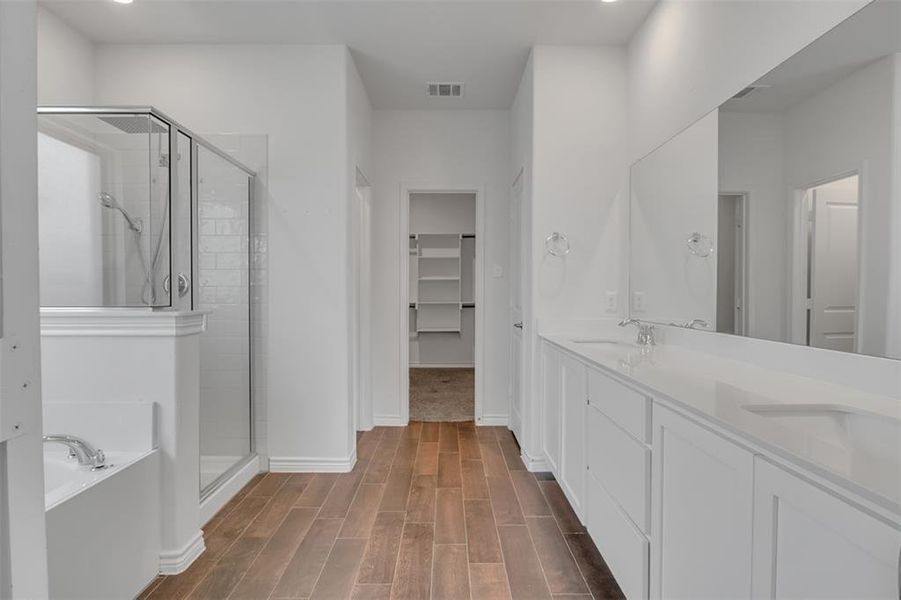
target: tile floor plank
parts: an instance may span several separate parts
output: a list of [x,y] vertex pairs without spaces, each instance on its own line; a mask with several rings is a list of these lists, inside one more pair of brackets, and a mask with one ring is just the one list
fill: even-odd
[[421,441],[417,453],[414,468],[414,472],[419,475],[433,475],[437,474],[439,451],[439,442],[431,442]]
[[555,594],[584,594],[589,592],[581,573],[575,562],[570,550],[553,517],[527,517],[527,525],[551,592]]
[[493,477],[508,477],[508,470],[499,445],[496,443],[481,443],[480,447],[483,465],[486,476]]
[[465,544],[443,544],[434,546],[433,568],[430,598],[434,600],[465,600],[470,598],[470,586],[467,556],[467,550]]
[[495,522],[492,512],[490,501],[486,500],[464,500],[465,522],[470,563],[501,563],[502,559]]
[[312,600],[338,600],[350,598],[354,588],[354,584],[366,545],[366,540],[358,539],[337,539],[327,560],[310,598]]
[[328,496],[338,477],[338,474],[332,473],[317,473],[307,485],[295,506],[300,507],[321,507],[325,500]]
[[459,452],[458,433],[456,423],[443,422],[439,424],[439,452]]
[[436,422],[421,422],[420,442],[439,442],[439,436],[440,424]]
[[435,516],[436,480],[436,475],[415,475],[413,478],[407,508],[407,522],[433,523]]
[[495,518],[498,525],[525,524],[524,518],[520,505],[509,476],[505,477],[495,477],[489,476],[487,479],[490,498],[494,512]]
[[339,533],[338,538],[355,538],[368,539],[370,532],[375,521],[384,486],[384,484],[371,484],[363,483],[359,487],[345,519],[343,526]]
[[409,496],[413,474],[411,468],[392,468],[387,480],[379,509],[381,511],[401,511],[406,510],[407,503]]
[[398,562],[390,596],[392,599],[421,600],[428,597],[430,592],[433,549],[433,525],[425,523],[408,523],[404,527],[399,553]]
[[405,518],[405,512],[380,512],[377,516],[362,563],[357,583],[366,584],[390,584],[393,579]]
[[540,481],[539,485],[557,521],[562,533],[583,533],[586,531],[582,524],[570,505],[558,483],[554,480],[550,481]]
[[453,487],[455,488],[462,487],[462,480],[460,454],[455,452],[453,453],[440,453],[438,458],[437,485],[440,488]]
[[482,462],[478,460],[462,460],[462,484],[464,497],[468,499],[484,498],[485,499],[489,498],[487,483],[485,476]]
[[238,583],[265,543],[264,539],[245,537],[238,540],[233,544],[188,597],[192,600],[220,600],[227,597]]
[[469,567],[470,571],[471,591],[472,600],[509,600],[511,597],[506,572],[503,564],[476,564],[470,563]]
[[498,530],[504,559],[504,563],[510,586],[512,597],[518,599],[549,599],[551,596],[527,527],[523,525],[499,525]]
[[532,474],[527,471],[511,471],[510,475],[518,498],[524,515],[527,516],[550,516],[552,513],[539,487],[538,483]]
[[339,475],[323,505],[319,517],[324,518],[344,518],[356,493],[368,465],[368,459],[359,460],[351,472]]
[[356,584],[353,591],[352,600],[389,600],[390,596],[391,584]]
[[438,488],[436,499],[435,537],[435,544],[466,544],[465,518],[464,513],[462,489],[456,488]]
[[287,566],[272,595],[273,598],[308,598],[317,581],[342,524],[342,520],[336,519],[316,519]]
[[565,539],[593,596],[599,599],[624,600],[625,597],[603,558],[588,534],[565,534]]

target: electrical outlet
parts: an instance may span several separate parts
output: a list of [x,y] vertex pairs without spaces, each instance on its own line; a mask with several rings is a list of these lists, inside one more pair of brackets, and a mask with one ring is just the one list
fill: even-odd
[[618,292],[614,291],[607,291],[605,297],[605,308],[608,313],[613,313],[617,311],[618,303]]
[[644,312],[646,309],[646,296],[645,292],[641,291],[637,291],[632,293],[632,304],[631,309],[635,312]]

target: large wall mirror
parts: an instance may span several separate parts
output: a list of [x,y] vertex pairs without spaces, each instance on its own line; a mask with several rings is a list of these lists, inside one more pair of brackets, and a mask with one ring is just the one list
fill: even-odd
[[631,172],[630,317],[643,320],[868,355],[901,359],[901,1],[876,0],[634,165]]

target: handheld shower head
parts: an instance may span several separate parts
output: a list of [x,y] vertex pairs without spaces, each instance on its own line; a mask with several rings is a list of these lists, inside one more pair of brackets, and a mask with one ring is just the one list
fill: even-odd
[[134,232],[141,235],[143,228],[143,224],[141,219],[134,219],[131,216],[117,200],[114,196],[106,192],[100,192],[98,195],[98,202],[105,208],[119,211],[127,222],[129,228]]

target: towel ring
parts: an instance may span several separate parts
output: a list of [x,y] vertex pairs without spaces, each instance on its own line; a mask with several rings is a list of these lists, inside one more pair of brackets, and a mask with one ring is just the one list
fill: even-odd
[[555,231],[545,239],[545,243],[546,251],[553,256],[562,257],[568,255],[571,248],[570,243],[565,235]]
[[706,236],[697,232],[693,232],[687,239],[686,243],[689,250],[694,256],[705,258],[709,257],[713,251],[713,242]]

